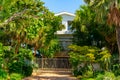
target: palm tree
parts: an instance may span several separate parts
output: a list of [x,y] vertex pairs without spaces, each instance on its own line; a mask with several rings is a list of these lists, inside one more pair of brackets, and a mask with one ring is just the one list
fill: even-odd
[[[120,1],[118,0],[84,0],[88,5],[92,7],[92,9],[94,9],[97,14],[96,19],[99,20],[100,23],[104,23],[103,22],[105,23],[105,18],[106,20],[106,22],[110,25],[114,25],[116,29],[116,36],[117,42],[119,53],[119,63],[120,61],[120,13],[119,9],[120,5]],[[107,16],[107,20],[106,18]]]

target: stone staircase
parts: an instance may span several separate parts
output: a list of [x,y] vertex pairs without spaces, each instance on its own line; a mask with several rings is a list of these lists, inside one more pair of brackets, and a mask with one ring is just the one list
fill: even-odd
[[29,77],[22,80],[79,80],[73,76],[71,72],[72,71],[65,69],[67,70],[63,69],[50,70],[48,69],[41,69],[37,70],[34,70],[33,74],[31,74],[33,75]]

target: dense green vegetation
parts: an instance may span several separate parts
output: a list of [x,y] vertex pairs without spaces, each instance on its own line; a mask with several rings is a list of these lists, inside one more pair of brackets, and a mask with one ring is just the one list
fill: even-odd
[[76,16],[72,24],[72,29],[74,29],[76,30],[73,35],[74,35],[73,41],[73,45],[71,45],[69,46],[70,50],[71,50],[69,54],[70,56],[70,60],[73,70],[73,74],[82,80],[119,80],[120,78],[120,63],[119,65],[120,60],[119,49],[120,49],[119,44],[120,39],[118,38],[120,37],[119,34],[119,14],[120,16],[119,7],[119,0],[98,0],[100,1],[94,0],[84,0],[86,3],[86,5],[81,6],[76,12]]
[[[119,74],[120,66],[119,64],[117,64],[113,63],[112,60],[113,59],[112,56],[107,48],[104,47],[101,51],[101,49],[94,46],[82,46],[72,45],[68,47],[72,50],[69,54],[70,54],[70,61],[73,68],[73,74],[79,78],[83,80],[90,80],[88,79],[97,80],[107,80],[104,78],[108,77],[108,80],[110,79],[114,80],[118,80],[114,78],[116,78],[119,77],[120,73]],[[110,75],[112,74],[113,76]],[[112,79],[113,78],[115,79]]]
[[[61,23],[62,18],[59,16],[54,16],[54,13],[50,12],[44,5],[43,7],[44,3],[40,0],[0,0],[0,79],[3,80],[3,79],[6,80],[8,79],[13,80],[20,80],[24,77],[29,76],[32,74],[33,69],[35,65],[34,60],[34,56],[37,56],[36,55],[38,49],[42,54],[44,56],[49,57],[53,57],[54,54],[60,49],[58,40],[55,34],[54,33],[58,30],[62,29],[63,25]],[[34,55],[33,54],[33,49],[34,51]]]
[[[20,80],[23,78],[31,75],[34,67],[36,66],[34,62],[34,59],[37,53],[37,50],[39,50],[43,56],[48,57],[53,57],[56,52],[60,50],[59,42],[56,35],[54,33],[58,30],[62,29],[64,27],[61,23],[62,18],[59,16],[54,16],[54,13],[50,12],[44,5],[43,7],[44,3],[40,0],[0,0],[0,80]],[[72,28],[70,29],[75,30],[75,31],[73,35],[73,44],[69,46],[70,50],[69,54],[70,56],[70,60],[73,70],[73,74],[81,80],[119,80],[120,78],[120,18],[120,12],[119,10],[120,4],[119,0],[84,0],[87,4],[82,6],[77,10],[76,11],[76,15],[74,20],[72,23]],[[34,53],[33,55],[33,51],[34,49]]]

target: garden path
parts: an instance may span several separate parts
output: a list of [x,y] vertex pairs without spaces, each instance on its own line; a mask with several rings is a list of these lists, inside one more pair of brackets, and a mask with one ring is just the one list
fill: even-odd
[[36,70],[38,71],[34,71],[32,75],[33,76],[28,77],[22,80],[79,80],[73,76],[70,70]]

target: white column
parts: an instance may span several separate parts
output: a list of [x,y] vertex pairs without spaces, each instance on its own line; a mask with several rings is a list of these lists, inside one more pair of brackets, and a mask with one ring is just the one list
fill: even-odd
[[68,22],[66,20],[66,31],[68,31]]

